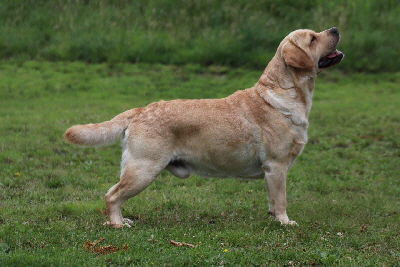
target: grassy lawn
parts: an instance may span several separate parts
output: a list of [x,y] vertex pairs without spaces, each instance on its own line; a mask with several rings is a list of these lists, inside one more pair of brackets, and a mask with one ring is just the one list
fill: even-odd
[[[262,71],[217,67],[152,65],[61,63],[34,62],[0,64],[0,169],[0,266],[326,266],[399,266],[400,256],[399,226],[400,204],[400,134],[400,73],[388,74],[345,74],[332,70],[322,74],[317,80],[310,120],[309,143],[288,176],[288,216],[300,224],[296,227],[284,227],[273,221],[267,213],[268,209],[263,180],[249,181],[192,177],[185,180],[174,178],[165,172],[147,189],[124,205],[122,214],[136,222],[132,228],[112,229],[101,225],[105,222],[103,197],[107,190],[118,181],[120,150],[119,144],[97,148],[80,148],[64,143],[62,133],[73,124],[105,121],[130,108],[142,106],[154,101],[181,98],[221,98],[239,89],[251,87],[258,79]],[[171,240],[195,245],[175,246]]]

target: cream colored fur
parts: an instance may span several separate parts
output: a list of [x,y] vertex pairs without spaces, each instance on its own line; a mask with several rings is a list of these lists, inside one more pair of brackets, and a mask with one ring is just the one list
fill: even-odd
[[315,78],[322,69],[339,63],[344,55],[335,49],[340,37],[335,27],[319,33],[308,30],[298,30],[291,33],[282,41],[275,55],[266,68],[258,82],[251,88],[237,92],[223,99],[183,100],[163,101],[153,103],[145,107],[132,109],[118,115],[110,121],[96,124],[78,125],[69,128],[64,135],[66,140],[74,144],[85,146],[106,145],[122,138],[122,156],[120,181],[109,190],[105,197],[107,213],[109,220],[108,224],[114,227],[121,227],[125,222],[119,208],[127,199],[136,195],[146,188],[165,169],[180,178],[185,178],[194,173],[202,176],[264,179],[269,199],[269,211],[281,224],[296,224],[286,215],[286,174],[307,142],[308,117],[310,112]]

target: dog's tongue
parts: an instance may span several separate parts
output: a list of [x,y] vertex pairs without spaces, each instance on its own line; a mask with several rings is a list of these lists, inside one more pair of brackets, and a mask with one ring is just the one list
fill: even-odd
[[338,51],[334,51],[334,52],[326,56],[328,58],[333,58],[337,56],[338,55]]

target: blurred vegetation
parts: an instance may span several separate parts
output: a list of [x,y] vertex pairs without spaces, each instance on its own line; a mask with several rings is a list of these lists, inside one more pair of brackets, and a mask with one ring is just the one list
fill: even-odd
[[0,2],[0,58],[23,61],[30,60],[63,61],[82,61],[92,63],[115,62],[181,64],[192,63],[204,65],[219,65],[240,66],[260,68],[265,66],[274,54],[277,46],[283,37],[293,30],[300,28],[308,28],[319,31],[335,26],[340,30],[342,37],[339,47],[346,55],[346,60],[339,66],[347,71],[379,72],[384,71],[395,72],[400,70],[398,31],[400,27],[400,2],[396,0],[355,0],[351,1],[343,0],[330,1],[314,0],[286,0],[282,1],[268,0],[251,1],[243,0],[220,1],[212,0],[197,1],[191,0],[139,0],[135,1],[121,0],[59,0],[55,1],[37,0],[5,0]]

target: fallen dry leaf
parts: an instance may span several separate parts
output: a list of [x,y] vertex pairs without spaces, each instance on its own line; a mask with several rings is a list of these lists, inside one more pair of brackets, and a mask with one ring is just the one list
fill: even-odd
[[97,211],[102,214],[106,216],[107,216],[107,213],[105,209],[98,209]]
[[116,246],[109,245],[103,246],[98,246],[98,244],[102,242],[104,239],[105,238],[100,238],[99,240],[94,242],[88,241],[83,244],[83,249],[90,253],[98,254],[105,255],[103,254],[114,253],[123,250],[127,250],[128,248],[127,244],[124,244],[121,249]]
[[193,248],[195,247],[195,245],[183,242],[178,242],[173,240],[169,240],[169,243],[172,244],[172,245],[177,247],[186,246]]

